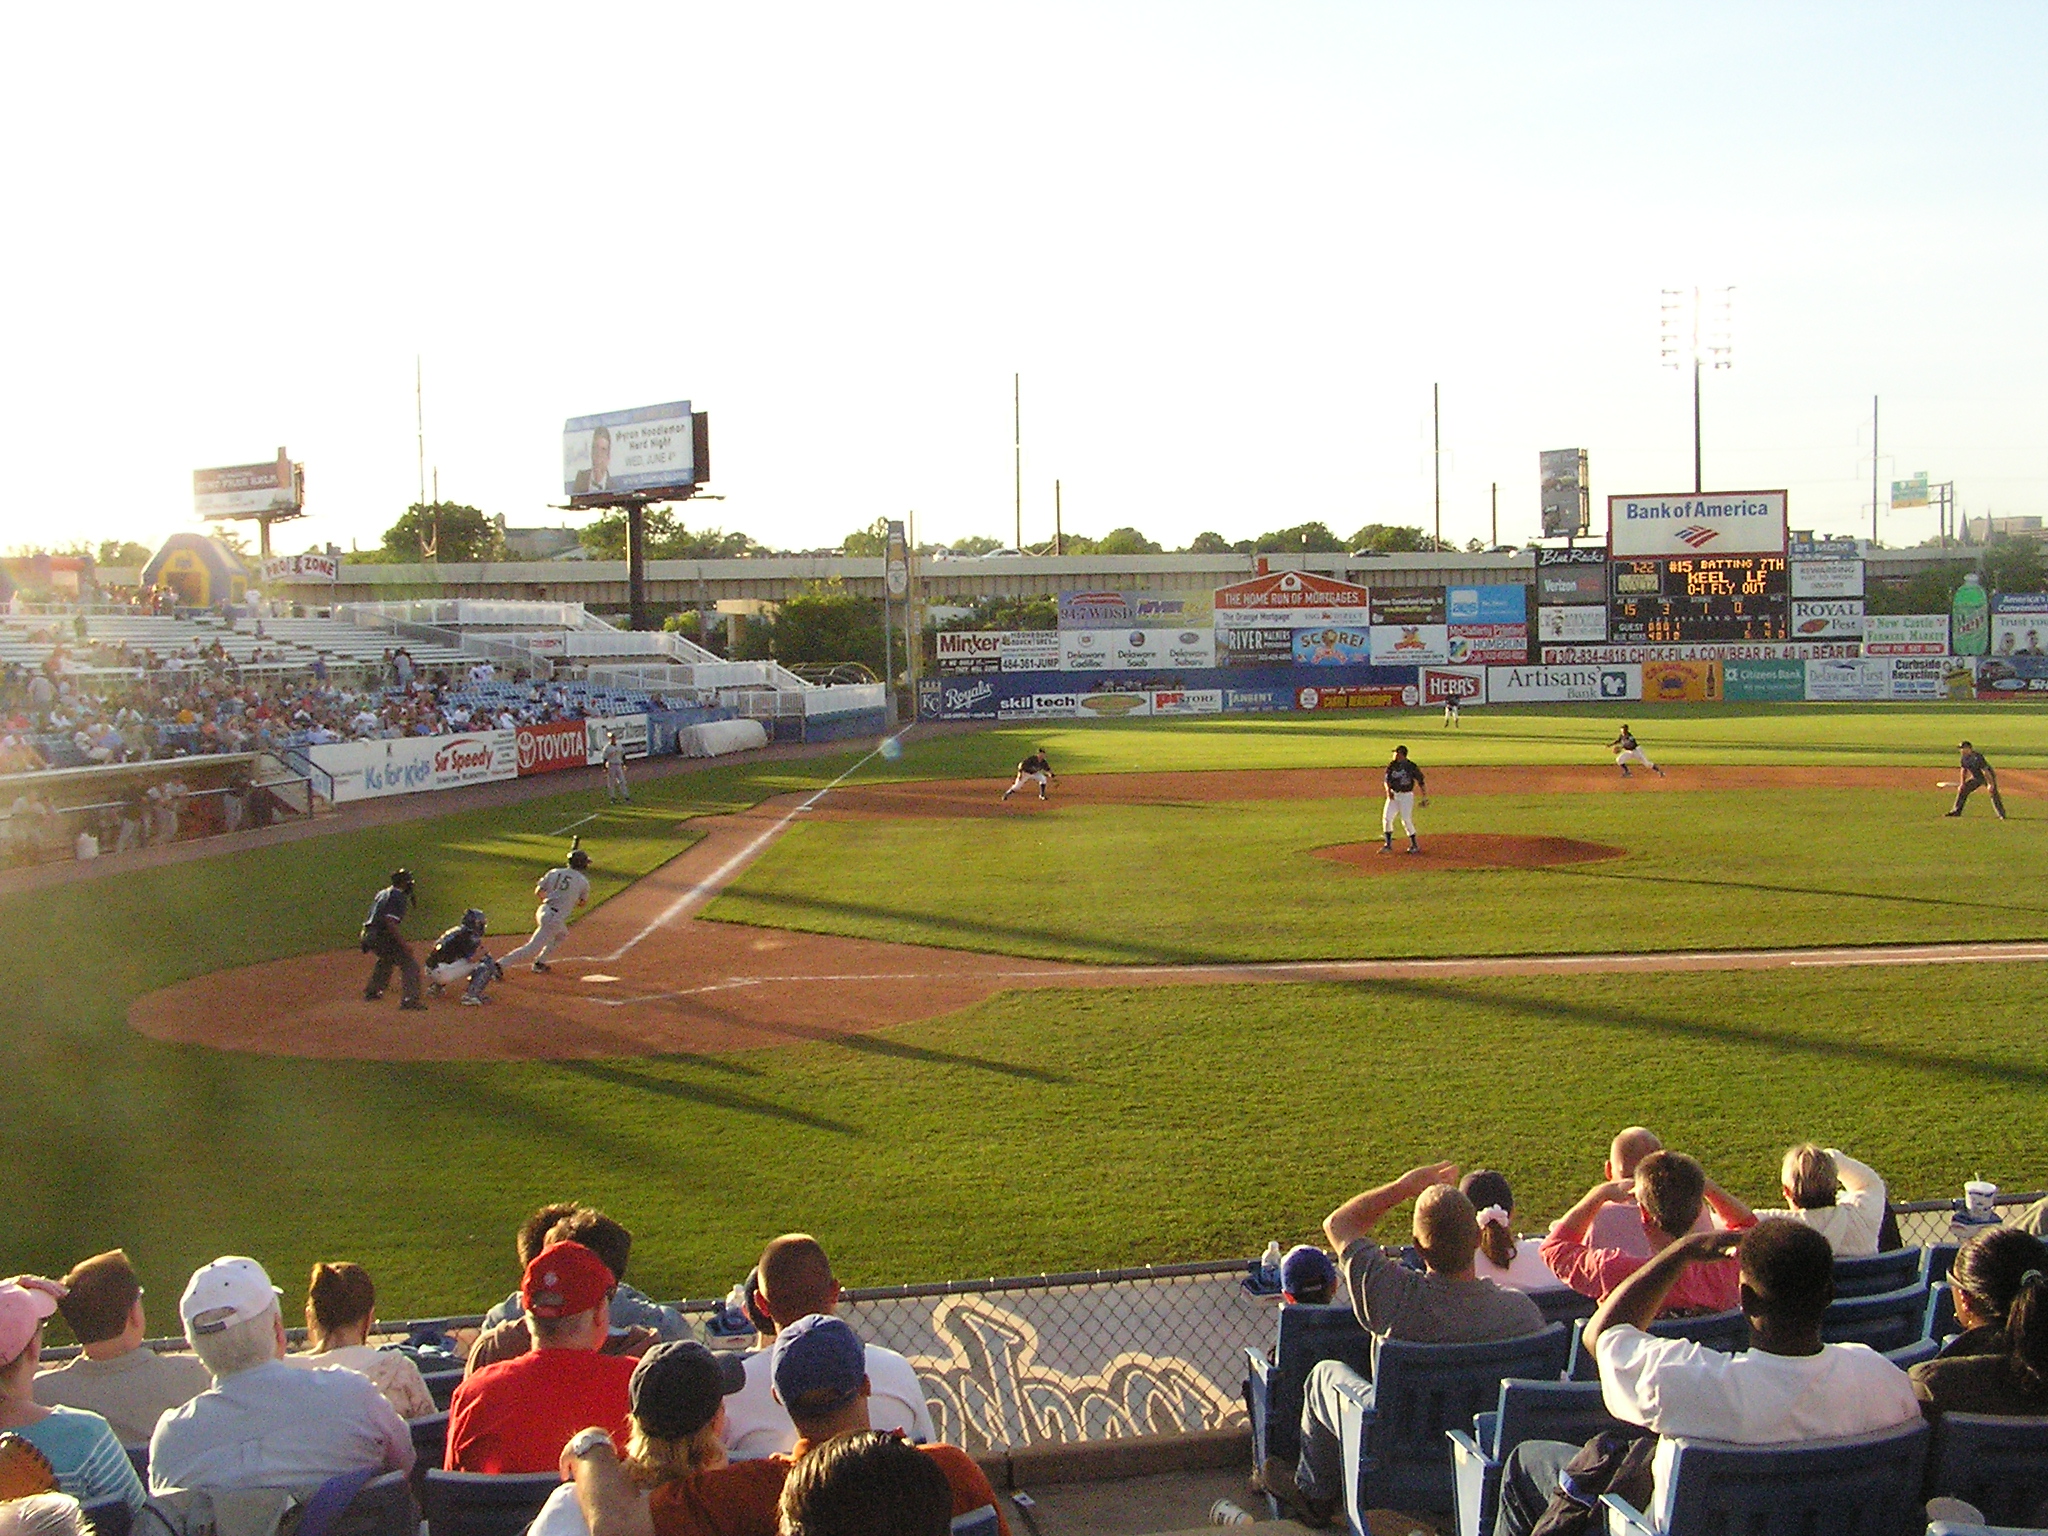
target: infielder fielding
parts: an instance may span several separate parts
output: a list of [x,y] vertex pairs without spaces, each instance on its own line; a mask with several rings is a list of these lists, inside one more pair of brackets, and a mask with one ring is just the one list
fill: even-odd
[[1966,800],[1978,788],[1987,788],[1997,816],[2002,821],[2007,819],[1995,772],[1982,753],[1977,751],[1967,739],[1959,743],[1961,778],[1953,807],[1943,815],[1947,817],[1963,816]]
[[402,987],[401,1010],[426,1011],[421,995],[423,981],[422,968],[399,931],[414,898],[415,880],[409,869],[401,867],[391,873],[388,885],[377,894],[359,935],[362,952],[375,955],[377,960],[364,992],[365,1001],[376,1001],[383,995],[394,967],[400,971]]
[[569,915],[587,901],[589,882],[585,873],[590,865],[589,855],[581,849],[579,837],[572,846],[566,865],[548,871],[535,885],[535,894],[541,900],[535,915],[536,930],[527,942],[504,956],[498,964],[507,966],[531,960],[534,971],[544,973],[551,969],[546,958],[566,937]]
[[1005,802],[1028,782],[1035,782],[1038,788],[1038,798],[1042,801],[1048,800],[1047,789],[1049,782],[1056,778],[1042,745],[1021,761],[1018,766],[1013,784],[1002,794],[1001,799]]
[[630,795],[625,774],[626,751],[616,730],[610,730],[603,756],[606,773],[608,801],[630,801]]
[[[1393,850],[1393,831],[1398,817],[1408,836],[1407,854],[1420,854],[1413,814],[1416,803],[1416,791],[1425,786],[1425,775],[1418,765],[1409,760],[1407,746],[1401,745],[1394,748],[1394,755],[1384,771],[1385,805],[1383,812],[1383,854]],[[1425,795],[1421,803],[1426,807],[1429,801]]]
[[479,1006],[485,1002],[485,989],[492,980],[502,978],[502,968],[482,946],[487,927],[486,913],[471,907],[465,911],[459,924],[442,933],[426,960],[426,971],[433,993],[439,996],[446,985],[467,981],[467,987],[461,1001],[466,1006]]
[[1624,722],[1617,737],[1608,747],[1615,753],[1615,762],[1624,778],[1631,777],[1629,763],[1635,763],[1648,768],[1659,777],[1664,776],[1663,770],[1648,758],[1640,747],[1629,726]]

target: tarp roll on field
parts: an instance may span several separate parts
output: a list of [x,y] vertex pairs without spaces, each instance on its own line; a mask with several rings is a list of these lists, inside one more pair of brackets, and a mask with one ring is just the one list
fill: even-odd
[[760,721],[748,718],[703,723],[685,728],[677,732],[677,750],[682,756],[701,758],[719,756],[766,746],[768,738],[766,729]]

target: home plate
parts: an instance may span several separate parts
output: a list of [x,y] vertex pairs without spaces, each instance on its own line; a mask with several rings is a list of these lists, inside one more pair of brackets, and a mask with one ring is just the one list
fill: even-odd
[[585,974],[581,979],[587,983],[612,983],[621,979],[616,976],[602,973]]

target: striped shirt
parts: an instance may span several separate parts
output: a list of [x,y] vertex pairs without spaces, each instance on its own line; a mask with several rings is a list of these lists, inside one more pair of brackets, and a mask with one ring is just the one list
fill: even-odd
[[107,1421],[97,1413],[60,1406],[52,1408],[48,1416],[12,1431],[33,1443],[48,1458],[58,1478],[60,1491],[88,1504],[120,1498],[133,1510],[141,1509],[146,1495],[132,1462]]

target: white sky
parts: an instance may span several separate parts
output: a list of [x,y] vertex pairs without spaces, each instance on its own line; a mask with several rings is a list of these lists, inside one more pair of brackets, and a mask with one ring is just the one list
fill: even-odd
[[[443,494],[522,524],[560,521],[559,426],[566,416],[686,397],[712,413],[715,502],[684,513],[788,548],[826,545],[877,516],[915,509],[920,540],[1011,531],[1010,375],[1024,375],[1025,539],[1049,539],[1057,475],[1070,531],[1134,524],[1171,546],[1208,527],[1234,538],[1301,521],[1430,523],[1429,387],[1443,385],[1445,535],[1487,537],[1489,482],[1499,482],[1503,541],[1534,535],[1539,449],[1587,447],[1596,496],[1691,487],[1690,379],[1658,367],[1660,287],[1737,284],[1736,369],[1705,381],[1707,487],[1790,489],[1793,526],[1868,532],[1871,395],[1882,395],[1883,478],[1954,478],[1965,511],[2045,514],[2048,11],[2038,6],[1750,5],[666,4],[554,8],[450,5],[24,7],[12,15],[0,117],[9,223],[0,398],[0,545],[161,536],[192,525],[191,470],[270,458],[281,443],[307,465],[311,519],[280,531],[280,546],[371,544],[418,493],[412,369],[425,356],[427,452]],[[1931,512],[1883,514],[1888,543],[1931,534]]]

